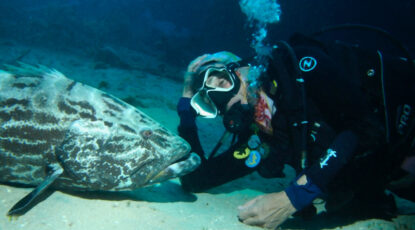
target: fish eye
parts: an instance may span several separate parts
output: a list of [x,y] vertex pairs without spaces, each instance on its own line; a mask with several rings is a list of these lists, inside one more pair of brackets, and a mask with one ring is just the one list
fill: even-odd
[[153,134],[154,133],[150,130],[143,130],[141,133],[143,137],[148,138],[152,136]]

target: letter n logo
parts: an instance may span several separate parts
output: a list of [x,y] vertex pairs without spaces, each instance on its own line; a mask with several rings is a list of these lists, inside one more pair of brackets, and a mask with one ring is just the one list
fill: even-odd
[[313,57],[308,56],[301,58],[301,59],[299,63],[299,67],[301,71],[306,72],[312,71],[317,65],[317,60]]

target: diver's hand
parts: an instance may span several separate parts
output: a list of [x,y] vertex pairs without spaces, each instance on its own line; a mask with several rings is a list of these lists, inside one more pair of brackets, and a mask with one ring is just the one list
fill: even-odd
[[184,86],[182,94],[182,98],[183,97],[191,98],[194,94],[194,92],[193,85],[194,79],[197,75],[199,71],[199,69],[205,62],[204,60],[208,57],[208,53],[204,55],[200,56],[195,59],[188,65],[187,70],[184,77]]
[[294,208],[284,190],[283,192],[273,193],[256,197],[255,199],[249,201],[243,205],[238,207],[239,210],[238,219],[245,224],[250,225],[257,226],[269,229],[275,229],[289,218],[293,214],[296,212],[296,209]]

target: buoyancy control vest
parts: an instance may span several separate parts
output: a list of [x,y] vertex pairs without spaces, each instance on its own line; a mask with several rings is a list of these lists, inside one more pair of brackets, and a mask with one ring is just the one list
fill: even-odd
[[[388,145],[390,142],[399,143],[390,148],[389,152],[395,152],[398,148],[402,149],[402,143],[406,143],[405,148],[413,135],[414,122],[411,102],[391,105],[393,100],[388,95],[392,89],[396,89],[396,84],[404,84],[404,82],[388,82],[393,75],[387,71],[390,76],[385,78],[385,69],[384,57],[380,51],[370,52],[358,47],[344,45],[336,43],[330,44],[326,44],[312,38],[297,34],[290,39],[290,44],[294,45],[311,46],[317,47],[326,52],[328,56],[344,64],[342,69],[338,70],[343,72],[348,76],[356,76],[356,81],[363,90],[368,99],[367,109],[366,114],[373,112],[366,118],[369,125],[361,128],[361,134],[369,139],[365,140],[372,145],[377,141],[382,140],[381,134]],[[302,156],[307,152],[307,141],[310,134],[309,126],[315,123],[307,120],[307,112],[304,86],[302,89],[297,73],[298,69],[298,59],[290,53],[291,46],[280,43],[279,48],[274,50],[268,71],[275,74],[268,74],[271,80],[277,80],[278,84],[278,90],[274,92],[273,98],[279,102],[279,108],[281,112],[285,112],[292,126],[291,131],[294,147],[298,153]],[[395,123],[403,119],[407,122],[405,132],[400,138],[396,137],[397,129],[387,128],[394,125],[398,127]],[[403,78],[408,81],[415,82],[411,79],[415,76]],[[410,73],[413,69],[409,65],[405,65]],[[395,110],[400,108],[400,119]],[[370,129],[374,127],[378,128],[377,132]],[[302,160],[302,167],[304,167],[304,157]],[[395,87],[384,86],[385,84],[391,85]],[[380,117],[383,122],[378,122]],[[278,79],[272,78],[278,75]],[[296,62],[290,61],[296,59]]]

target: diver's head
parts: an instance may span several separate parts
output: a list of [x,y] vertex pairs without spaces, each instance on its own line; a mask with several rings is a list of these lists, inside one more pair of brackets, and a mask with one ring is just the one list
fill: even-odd
[[[187,85],[189,87],[184,89],[189,93],[185,96],[192,96],[198,92],[203,85],[204,81],[204,77],[207,69],[213,67],[220,68],[224,67],[229,63],[241,61],[241,58],[230,52],[226,51],[217,52],[212,54],[205,54],[198,57],[193,60],[189,65],[186,73],[185,80],[188,79]],[[186,85],[186,80],[185,83]]]
[[224,114],[234,103],[238,103],[241,99],[241,94],[243,94],[244,87],[241,87],[244,83],[241,78],[236,72],[236,69],[241,67],[240,62],[232,62],[222,67],[209,67],[201,73],[203,77],[202,85],[191,99],[191,105],[200,116],[207,118],[214,118],[219,114]]
[[250,124],[253,116],[252,112],[252,108],[248,105],[245,78],[249,71],[249,65],[245,63],[237,56],[229,52],[219,52],[211,55],[205,55],[200,57],[194,61],[192,66],[199,64],[196,79],[197,88],[193,88],[194,94],[191,99],[191,105],[199,116],[206,118],[214,118],[222,114],[225,127],[230,131],[235,133],[240,131]]
[[223,116],[223,123],[227,130],[233,133],[240,133],[248,129],[252,123],[253,115],[253,109],[248,103],[246,96],[246,86],[241,76],[241,72],[248,67],[243,66],[239,63],[231,63],[222,68],[211,67],[205,70],[203,74],[204,74],[202,86],[192,98],[191,101],[191,105],[199,115],[205,118],[215,118],[218,114]]

